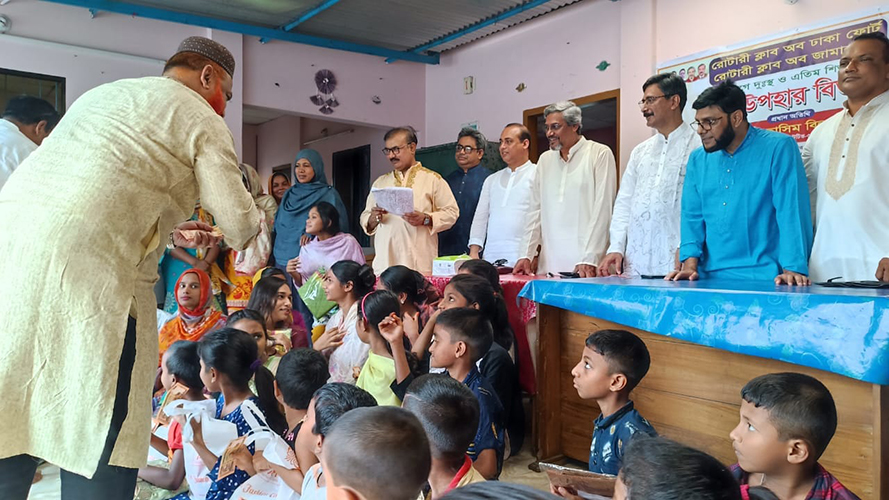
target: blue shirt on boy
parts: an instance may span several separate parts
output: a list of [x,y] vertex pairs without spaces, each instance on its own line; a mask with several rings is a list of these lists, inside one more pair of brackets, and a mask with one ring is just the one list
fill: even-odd
[[772,280],[785,270],[808,275],[808,259],[813,245],[813,228],[807,180],[799,149],[794,139],[787,135],[750,126],[740,146],[731,155],[724,150],[708,153],[702,147],[695,150],[689,157],[681,204],[681,242],[679,259],[683,261],[691,257],[699,258],[698,270],[702,278],[722,278],[746,280]]
[[634,403],[630,401],[618,411],[607,417],[600,416],[595,420],[589,459],[589,470],[594,473],[617,475],[622,464],[623,448],[637,431],[653,436],[658,435],[651,424],[634,409]]
[[472,369],[463,382],[476,396],[479,402],[479,424],[476,436],[466,453],[474,462],[482,451],[489,449],[494,449],[497,457],[497,477],[501,473],[505,444],[505,437],[503,417],[504,413],[502,405],[490,384],[481,374],[474,365]]

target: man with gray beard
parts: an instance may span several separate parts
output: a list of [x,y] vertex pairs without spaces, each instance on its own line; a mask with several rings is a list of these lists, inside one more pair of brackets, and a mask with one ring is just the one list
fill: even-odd
[[549,106],[544,111],[546,134],[551,149],[541,155],[537,164],[537,178],[533,189],[528,231],[523,245],[524,255],[516,264],[514,274],[531,274],[531,261],[539,244],[541,247],[538,273],[573,272],[584,278],[597,276],[596,266],[603,257],[608,246],[609,228],[617,181],[614,154],[607,146],[587,139],[581,134],[582,110],[571,101],[562,101]]

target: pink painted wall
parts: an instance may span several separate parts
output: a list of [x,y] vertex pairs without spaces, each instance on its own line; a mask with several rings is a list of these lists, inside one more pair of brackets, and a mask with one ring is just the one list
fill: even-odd
[[302,147],[314,149],[320,153],[325,164],[325,170],[328,180],[332,182],[332,175],[333,153],[366,145],[370,145],[371,174],[371,180],[392,170],[392,165],[380,150],[385,146],[383,138],[387,128],[361,126],[345,123],[303,117],[302,122],[302,142],[310,141],[322,137],[321,130],[326,128],[329,136],[352,129],[354,132],[336,136]]
[[[622,168],[626,163],[633,146],[650,136],[652,131],[646,127],[635,104],[641,95],[641,84],[655,71],[657,62],[737,43],[885,5],[885,0],[803,0],[792,6],[780,0],[746,0],[742,6],[699,0],[624,0],[620,2],[598,0],[579,3],[443,55],[439,66],[427,66],[426,85],[426,145],[452,141],[461,124],[478,120],[481,131],[493,139],[499,136],[503,125],[511,121],[521,121],[523,111],[569,97],[588,95],[617,88],[621,89],[620,131]],[[476,77],[476,91],[471,95],[463,95],[463,78],[470,75]],[[603,58],[613,64],[604,72],[596,71],[595,67]],[[528,88],[520,94],[514,88],[523,81]]]
[[241,161],[256,167],[257,165],[257,143],[258,125],[243,124],[242,129],[242,150]]
[[[337,119],[374,126],[391,126],[406,123],[422,128],[425,115],[425,68],[421,64],[398,62],[386,65],[383,58],[275,41],[262,46],[256,38],[179,24],[102,12],[93,20],[86,9],[30,0],[15,0],[0,8],[12,21],[12,33],[0,37],[0,65],[5,68],[66,77],[68,105],[84,92],[96,86],[119,79],[161,74],[164,60],[173,53],[181,40],[194,34],[217,39],[231,50],[238,64],[234,78],[234,94],[227,111],[226,121],[232,131],[237,151],[242,154],[243,105],[261,106],[309,116],[324,117],[308,99],[315,92],[314,73],[321,68],[332,69],[340,82],[336,94],[341,104],[336,111]],[[383,100],[377,106],[371,100],[375,94]],[[273,150],[266,157],[276,158],[280,152]]]
[[[625,2],[599,1],[581,2],[442,55],[440,66],[427,66],[426,83],[426,146],[454,141],[462,124],[478,120],[480,131],[493,140],[498,139],[503,128],[508,122],[521,122],[524,110],[546,105],[556,101],[616,89],[620,84],[620,27],[619,19],[622,6]],[[471,75],[475,77],[476,87],[473,94],[463,95],[463,78]],[[602,72],[595,68],[604,59],[613,65]],[[523,82],[527,88],[520,93],[515,90]]]
[[[425,67],[421,64],[398,62],[386,65],[382,58],[289,43],[273,41],[263,45],[256,38],[244,37],[244,57],[245,75],[244,98],[246,104],[280,110],[321,119],[327,119],[309,99],[318,91],[313,78],[319,69],[331,69],[337,80],[336,96],[340,104],[333,115],[336,120],[387,127],[409,123],[421,127],[425,119],[424,94]],[[381,105],[373,104],[372,99],[375,95],[381,98]]]
[[286,115],[255,127],[256,133],[256,162],[255,166],[266,184],[268,178],[271,174],[274,167],[284,164],[291,164],[300,148],[301,126],[300,116]]

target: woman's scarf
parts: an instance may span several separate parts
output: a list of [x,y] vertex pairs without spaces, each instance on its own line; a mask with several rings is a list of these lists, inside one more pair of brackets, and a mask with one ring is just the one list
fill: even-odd
[[247,164],[241,163],[240,168],[242,175],[242,179],[246,187],[251,194],[257,206],[265,212],[266,216],[266,221],[270,227],[273,227],[275,215],[277,211],[278,205],[273,196],[265,194],[264,195],[260,176],[254,167]]
[[300,259],[301,273],[304,279],[308,279],[313,274],[321,268],[329,269],[332,264],[344,260],[351,260],[363,265],[366,262],[362,248],[355,238],[349,233],[340,233],[325,240],[313,240],[301,248]]
[[[160,358],[174,342],[181,340],[197,341],[206,333],[222,325],[226,319],[221,312],[212,308],[211,303],[213,298],[211,281],[209,275],[201,270],[193,268],[185,271],[177,281],[174,291],[179,310],[176,316],[165,324],[160,330],[159,335]],[[200,294],[197,308],[188,309],[179,300],[178,290],[183,279],[187,274],[195,274],[198,278],[200,285]]]
[[304,149],[298,153],[292,165],[294,169],[297,161],[301,159],[308,159],[314,171],[314,177],[310,182],[303,184],[299,183],[294,173],[294,183],[284,195],[277,213],[274,226],[276,231],[274,254],[277,262],[285,263],[289,260],[298,256],[300,251],[300,239],[305,232],[305,226],[309,210],[315,205],[323,201],[330,203],[340,212],[341,231],[348,232],[348,215],[338,193],[327,182],[324,170],[324,163],[319,153],[312,149]]

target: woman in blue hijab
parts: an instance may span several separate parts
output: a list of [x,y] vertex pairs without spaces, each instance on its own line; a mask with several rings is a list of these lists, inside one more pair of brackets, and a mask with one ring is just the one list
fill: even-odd
[[[289,260],[299,256],[301,245],[301,239],[305,233],[309,210],[318,203],[324,201],[333,205],[340,214],[340,227],[343,232],[349,232],[348,214],[339,194],[327,181],[324,171],[324,164],[320,154],[314,149],[304,149],[297,154],[293,164],[294,183],[283,195],[275,220],[274,227],[276,235],[273,252],[277,267],[286,271],[286,265]],[[294,305],[302,314],[308,331],[312,328],[311,315],[294,289]],[[293,285],[288,276],[288,281]]]

